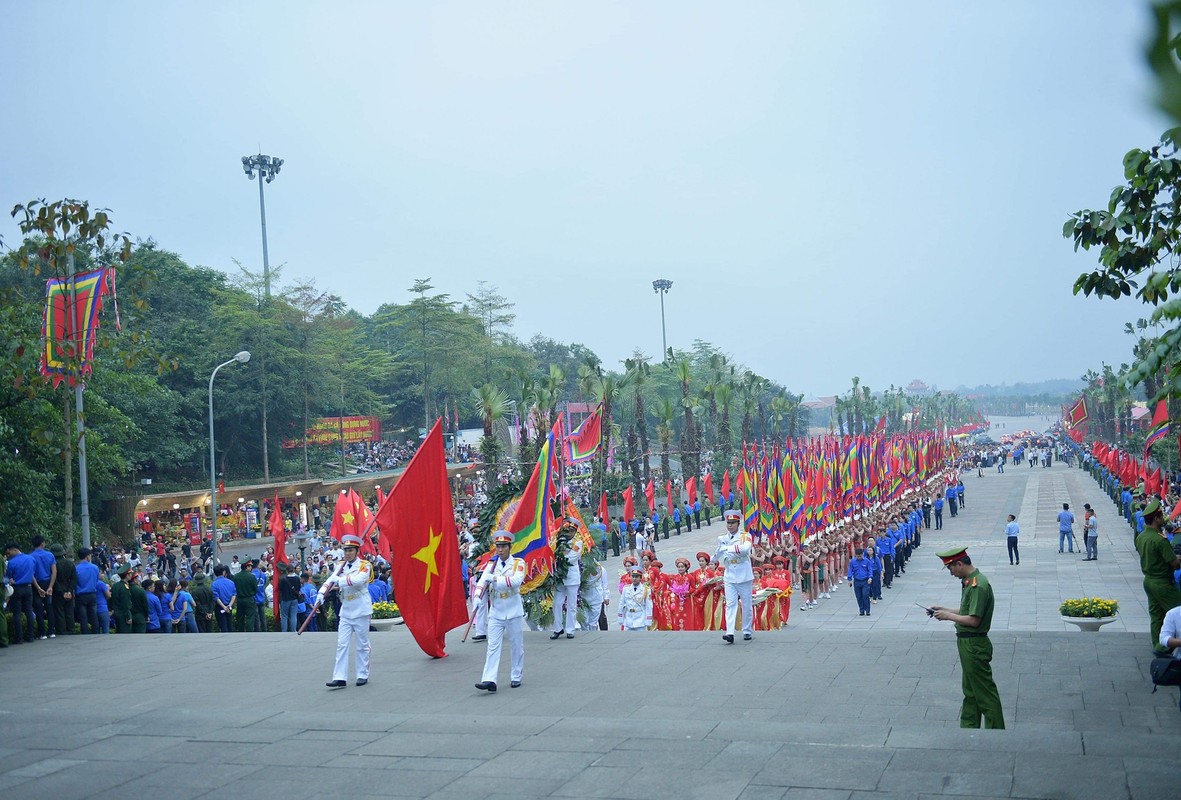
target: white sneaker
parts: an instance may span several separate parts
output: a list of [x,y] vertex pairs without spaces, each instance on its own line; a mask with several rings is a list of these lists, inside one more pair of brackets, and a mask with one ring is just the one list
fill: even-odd
[[56,638],[56,634],[52,633],[48,635],[50,639],[55,638]]
[[810,607],[808,603],[806,603],[798,609],[801,611],[804,611],[809,610],[809,606]]

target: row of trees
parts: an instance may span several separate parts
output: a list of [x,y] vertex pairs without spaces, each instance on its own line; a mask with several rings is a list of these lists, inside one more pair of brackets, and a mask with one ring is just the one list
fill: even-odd
[[[347,307],[338,295],[311,282],[287,282],[278,268],[270,272],[276,291],[266,295],[261,275],[239,266],[233,274],[189,264],[149,240],[133,244],[127,235],[112,236],[108,215],[77,201],[17,207],[27,240],[0,258],[0,371],[0,476],[9,490],[0,496],[0,524],[18,533],[61,529],[63,542],[74,541],[75,432],[68,386],[54,387],[38,373],[45,279],[65,276],[67,253],[78,271],[117,263],[122,333],[115,335],[107,312],[92,374],[86,380],[86,430],[92,506],[101,522],[103,502],[134,491],[139,479],[152,478],[154,490],[202,487],[208,479],[207,394],[211,369],[242,349],[252,352],[250,364],[224,369],[213,386],[217,443],[214,468],[230,485],[335,474],[346,467],[340,447],[307,445],[302,434],[317,417],[359,414],[381,417],[388,438],[412,440],[439,415],[458,427],[484,427],[483,459],[502,473],[531,468],[544,436],[567,401],[604,405],[606,445],[595,467],[596,488],[646,484],[655,470],[672,477],[728,468],[741,443],[806,436],[811,417],[801,395],[755,373],[702,340],[686,350],[670,350],[660,364],[638,351],[614,369],[585,346],[539,335],[524,343],[513,336],[514,304],[484,281],[460,301],[436,290],[428,278],[413,281],[405,303],[387,302],[367,317]],[[873,428],[880,412],[898,429],[913,400],[892,388],[878,398],[857,380],[839,424],[842,432]],[[968,410],[958,399],[938,405],[948,423]]]

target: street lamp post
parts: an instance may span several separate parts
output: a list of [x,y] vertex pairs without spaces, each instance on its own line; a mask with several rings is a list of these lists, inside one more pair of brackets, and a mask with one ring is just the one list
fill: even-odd
[[672,287],[673,281],[661,278],[652,282],[653,290],[660,295],[662,332],[662,362],[667,362],[667,352],[668,350],[665,323],[664,296]]
[[259,154],[252,156],[242,156],[241,161],[245,173],[249,179],[253,180],[257,170],[260,199],[260,211],[262,238],[263,256],[264,297],[270,299],[270,278],[268,248],[266,230],[264,191],[263,182],[270,183],[277,176],[285,160],[279,158],[273,158],[266,155]]
[[213,371],[209,380],[208,399],[208,408],[211,488],[211,532],[212,536],[211,559],[211,569],[217,565],[218,559],[217,513],[217,492],[216,471],[213,394],[214,379],[220,369],[234,363],[240,363],[244,364],[250,362],[251,354],[247,351],[240,351],[231,359],[217,366]]
[[302,529],[293,536],[293,540],[300,553],[300,568],[302,574],[306,567],[305,553],[305,549],[311,537],[307,534],[306,530]]

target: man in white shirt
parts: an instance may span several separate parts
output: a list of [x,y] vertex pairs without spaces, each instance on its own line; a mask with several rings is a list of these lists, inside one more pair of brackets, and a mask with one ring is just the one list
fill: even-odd
[[499,530],[493,537],[496,553],[485,568],[476,588],[477,602],[488,602],[487,651],[481,682],[475,684],[475,688],[492,693],[496,692],[502,642],[507,636],[510,646],[510,686],[515,689],[521,685],[524,660],[522,621],[524,612],[520,591],[526,577],[526,566],[524,560],[511,556],[512,534]]
[[724,515],[727,533],[718,537],[718,542],[713,558],[714,562],[724,567],[723,582],[725,594],[725,617],[726,631],[721,638],[728,644],[733,644],[737,622],[738,606],[742,607],[742,627],[744,640],[749,641],[753,639],[753,608],[752,603],[753,573],[750,557],[753,543],[751,537],[742,527],[742,513],[736,509],[730,509]]
[[569,538],[564,553],[560,554],[566,561],[566,573],[555,587],[553,597],[553,609],[554,621],[550,639],[557,640],[564,632],[568,640],[574,638],[577,627],[577,611],[579,587],[581,582],[580,566],[582,553],[582,542],[578,534],[577,520],[569,517],[564,520],[560,535]]
[[336,655],[332,679],[326,685],[332,689],[347,687],[349,663],[349,652],[355,643],[355,660],[356,686],[363,686],[368,683],[370,655],[369,629],[372,612],[372,602],[368,587],[373,577],[371,563],[358,557],[362,538],[348,533],[342,539],[344,559],[320,588],[313,612],[323,605],[326,595],[334,585],[338,588],[341,602]]

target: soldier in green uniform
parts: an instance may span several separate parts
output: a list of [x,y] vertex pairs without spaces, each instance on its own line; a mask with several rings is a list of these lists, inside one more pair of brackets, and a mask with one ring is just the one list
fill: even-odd
[[139,582],[139,575],[133,571],[129,576],[128,586],[130,594],[131,610],[131,623],[132,633],[146,633],[150,610],[146,592]]
[[1165,615],[1171,608],[1181,605],[1181,592],[1173,582],[1173,571],[1181,565],[1181,560],[1161,531],[1164,519],[1163,511],[1159,500],[1154,499],[1146,507],[1143,513],[1145,528],[1135,539],[1135,547],[1139,554],[1150,619],[1150,629],[1154,654],[1162,657],[1169,652],[1160,647],[1159,638]]
[[236,588],[237,604],[237,616],[236,625],[239,632],[254,632],[257,625],[257,607],[254,600],[258,589],[258,581],[252,570],[255,562],[248,558],[243,564],[241,570],[231,578]]
[[994,596],[988,579],[973,565],[965,549],[954,548],[937,554],[952,575],[960,580],[962,588],[961,603],[958,614],[940,606],[931,607],[930,612],[936,619],[955,622],[958,653],[961,660],[963,699],[960,721],[961,728],[981,728],[981,716],[986,729],[1005,729],[1001,703],[990,665],[994,650],[988,637],[995,604]]
[[203,572],[198,571],[193,577],[190,591],[193,597],[195,605],[195,615],[199,632],[204,633],[211,632],[215,626],[214,619],[215,601],[208,576]]
[[117,573],[119,580],[112,585],[109,606],[111,618],[115,625],[116,633],[121,634],[132,633],[132,608],[130,587],[131,573],[131,566],[124,564],[118,568]]

